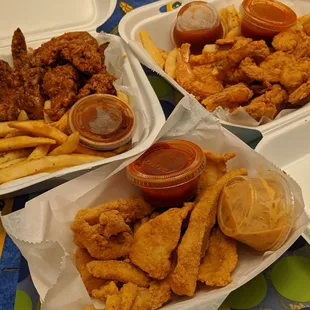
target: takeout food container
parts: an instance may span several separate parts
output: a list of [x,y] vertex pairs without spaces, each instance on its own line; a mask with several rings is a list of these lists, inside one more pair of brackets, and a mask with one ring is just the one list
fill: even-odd
[[[164,71],[160,69],[143,48],[139,38],[139,31],[143,29],[147,31],[157,47],[164,50],[171,51],[175,47],[172,40],[171,34],[171,30],[178,12],[183,5],[189,2],[189,0],[174,1],[168,0],[162,0],[151,4],[135,9],[124,16],[119,25],[119,31],[121,36],[129,45],[140,62],[159,74],[183,94],[188,94],[178,83],[167,75]],[[234,124],[221,119],[221,124],[238,136],[245,142],[249,142],[260,139],[269,131],[280,127],[285,123],[289,121],[293,122],[298,118],[297,111],[302,111],[301,113],[310,115],[310,105],[308,103],[295,112],[291,109],[283,110],[280,117],[268,123],[264,123],[256,127],[245,126],[239,118],[239,124]],[[310,11],[310,4],[308,0],[292,1],[283,0],[283,2],[291,7],[296,12],[298,16],[306,14]],[[212,0],[208,2],[213,4],[217,9],[222,8],[232,4],[237,8],[242,4],[241,0]],[[175,5],[180,3],[182,6]],[[239,117],[243,117],[241,113]]]
[[[5,10],[0,11],[0,58],[12,65],[11,48],[11,39],[14,31],[18,26],[22,29],[29,47],[36,48],[53,37],[69,31],[88,31],[102,43],[108,40],[112,43],[106,51],[106,60],[107,70],[118,78],[115,84],[117,89],[124,91],[129,97],[129,101],[137,119],[137,123],[134,130],[132,140],[132,148],[126,152],[113,157],[82,165],[64,169],[51,173],[43,173],[23,178],[0,185],[0,197],[3,198],[14,195],[19,195],[35,191],[45,190],[58,185],[96,167],[133,156],[143,151],[151,145],[150,141],[157,135],[165,120],[164,115],[157,97],[145,75],[141,66],[120,38],[116,36],[99,34],[95,33],[95,28],[106,21],[113,12],[116,4],[116,0],[106,1],[93,1],[85,3],[85,1],[57,1],[50,5],[37,0],[30,3],[20,2],[16,11],[16,1],[5,0]],[[32,18],[35,22],[28,23]]]
[[[127,181],[125,167],[132,162],[135,158],[119,163],[112,163],[79,177],[37,197],[27,203],[25,209],[0,218],[7,232],[20,249],[24,257],[28,260],[31,276],[43,302],[42,309],[47,310],[56,310],[65,309],[80,310],[92,303],[72,260],[76,247],[72,239],[71,224],[77,211],[83,208],[92,207],[114,199],[130,197],[138,193],[138,188]],[[171,310],[200,309],[217,310],[229,293],[247,282],[257,275],[270,265],[292,245],[309,223],[309,219],[305,212],[301,191],[297,184],[272,164],[233,135],[227,131],[191,97],[185,97],[179,104],[170,117],[157,138],[165,140],[178,139],[185,139],[195,143],[202,148],[221,153],[226,152],[236,152],[237,156],[227,164],[229,170],[242,167],[247,168],[250,176],[255,174],[263,168],[268,171],[275,171],[288,181],[292,188],[296,199],[295,222],[291,232],[285,244],[275,252],[267,252],[263,255],[258,255],[241,246],[238,248],[239,262],[232,276],[234,281],[224,288],[199,288],[193,298],[176,298],[162,308]],[[96,307],[102,308],[102,305]]]

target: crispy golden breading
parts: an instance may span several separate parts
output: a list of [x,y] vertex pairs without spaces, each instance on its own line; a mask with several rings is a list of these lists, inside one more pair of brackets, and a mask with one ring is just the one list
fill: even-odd
[[144,223],[135,234],[132,246],[129,255],[132,263],[139,267],[151,277],[155,279],[164,279],[169,273],[171,266],[170,256],[172,252],[176,247],[180,239],[181,229],[183,221],[195,205],[192,203],[185,203],[184,208],[173,208]]
[[71,229],[74,233],[74,239],[78,246],[81,245],[86,248],[91,255],[97,259],[116,259],[122,257],[127,256],[131,247],[132,243],[132,237],[131,233],[127,231],[127,228],[124,228],[126,231],[118,233],[118,234],[107,239],[104,235],[104,227],[99,224],[91,225],[83,219],[76,218],[71,226]]
[[149,290],[151,302],[151,308],[154,310],[159,308],[165,303],[171,299],[171,290],[169,282],[167,280],[163,280],[161,281],[152,281],[150,284]]
[[198,280],[205,283],[206,285],[214,287],[222,287],[227,285],[232,282],[231,274],[235,268],[238,262],[237,246],[236,241],[224,235],[218,227],[213,229],[211,233],[209,246],[206,254],[203,259],[199,269]]
[[211,230],[215,223],[218,199],[223,188],[231,179],[239,175],[246,175],[247,173],[246,169],[237,169],[229,172],[219,179],[216,184],[206,189],[191,214],[187,229],[177,249],[177,264],[171,276],[170,283],[173,292],[178,295],[182,295],[193,296],[196,288],[197,277],[198,275],[201,257],[203,256],[205,238],[209,235]]
[[87,269],[86,264],[94,260],[94,259],[85,249],[77,248],[77,249],[75,253],[75,263],[76,267],[80,274],[84,284],[86,288],[89,293],[92,293],[92,291],[98,289],[104,285],[106,284],[106,280],[101,279],[95,277],[89,273]]
[[105,301],[109,295],[112,295],[118,293],[119,290],[114,281],[110,281],[109,283],[105,284],[98,289],[94,289],[91,291],[91,295],[95,298]]
[[109,210],[115,210],[119,211],[122,216],[127,224],[129,224],[136,220],[148,215],[152,213],[153,209],[150,205],[141,198],[123,198],[116,200],[107,202],[101,205],[92,208],[82,209],[77,213],[76,218],[82,218],[90,224],[93,225],[99,223],[99,217],[102,212]]
[[104,279],[109,280],[115,280],[123,283],[127,283],[131,282],[139,286],[144,287],[149,287],[150,280],[144,272],[138,268],[131,264],[123,261],[111,260],[106,260],[104,261],[98,261],[90,262],[87,266],[89,272],[95,277]]
[[27,47],[26,43],[25,38],[20,28],[17,28],[14,32],[12,39],[11,48],[12,55],[14,67],[14,70],[17,71],[24,69],[29,69],[30,65],[28,56]]

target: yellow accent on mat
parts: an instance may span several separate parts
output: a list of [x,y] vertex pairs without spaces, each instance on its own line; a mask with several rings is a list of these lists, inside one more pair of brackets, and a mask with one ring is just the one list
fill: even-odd
[[[10,213],[11,213],[14,201],[14,200],[12,197],[11,199],[7,199],[3,202],[5,202],[5,205],[2,211],[2,215],[6,215]],[[6,233],[1,222],[1,218],[0,221],[0,257],[1,259],[2,255],[5,239],[6,235]]]

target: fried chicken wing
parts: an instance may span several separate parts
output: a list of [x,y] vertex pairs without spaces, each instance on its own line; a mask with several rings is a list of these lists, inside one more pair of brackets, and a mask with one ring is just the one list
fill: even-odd
[[[105,284],[98,289],[94,289],[91,291],[91,295],[95,298],[101,300],[106,301],[106,300],[109,295],[113,295],[118,293],[119,291],[114,281],[111,281],[106,284]],[[100,279],[93,277],[98,280],[105,281],[105,280]],[[87,270],[86,266],[85,267]]]
[[147,222],[140,227],[134,236],[133,244],[130,251],[129,256],[133,264],[137,266],[147,273],[151,277],[155,279],[164,279],[169,273],[171,266],[170,256],[172,252],[176,247],[179,241],[181,233],[181,228],[183,221],[195,205],[191,203],[186,203],[183,208],[173,208],[159,215],[153,219]]
[[131,282],[141,287],[149,287],[150,280],[144,272],[140,269],[131,264],[124,261],[110,260],[105,260],[103,261],[94,261],[87,264],[88,271],[94,276],[98,278],[109,280],[114,280],[118,281],[122,283],[127,283]]
[[51,102],[51,108],[43,111],[50,116],[52,120],[56,121],[60,119],[77,99],[77,94],[79,82],[79,76],[76,70],[71,65],[67,64],[68,65],[58,66],[53,69],[48,71],[44,76],[42,85],[44,93],[47,95]]
[[125,198],[107,202],[101,205],[92,208],[82,209],[77,213],[76,218],[81,218],[88,222],[91,226],[99,223],[99,217],[102,212],[110,210],[117,210],[122,216],[127,224],[133,223],[136,219],[140,219],[152,213],[153,209],[146,201],[139,197],[137,198]]
[[237,249],[236,241],[224,235],[219,228],[214,228],[211,233],[209,246],[206,254],[203,259],[199,269],[198,280],[205,283],[206,285],[214,287],[222,287],[227,285],[232,282],[231,274],[235,268],[237,264],[238,260]]
[[288,96],[285,90],[279,85],[275,83],[270,90],[266,92],[262,95],[252,100],[248,105],[244,107],[245,111],[250,115],[256,120],[258,121],[264,116],[274,119],[277,113],[280,106],[288,100]]
[[25,38],[20,28],[17,28],[14,33],[13,35],[11,47],[13,62],[15,71],[19,71],[23,69],[29,69],[30,67],[29,59],[28,58],[27,47],[26,43]]
[[187,229],[177,249],[177,264],[171,275],[170,282],[171,288],[174,293],[178,295],[194,296],[201,258],[204,254],[204,243],[216,221],[217,201],[224,186],[233,178],[239,175],[246,175],[247,173],[246,169],[239,169],[237,170],[232,170],[219,179],[216,184],[206,189],[197,203],[191,214]]
[[189,63],[190,51],[190,44],[183,44],[178,51],[176,69],[176,81],[187,91],[195,96],[198,100],[203,99],[211,95],[222,91],[223,87],[221,83],[214,77],[210,75],[207,80],[202,81],[199,77],[194,74],[191,68]]
[[92,294],[92,291],[95,290],[99,289],[106,284],[106,280],[101,279],[95,277],[89,273],[86,264],[94,260],[94,258],[89,254],[87,250],[79,248],[78,247],[75,253],[75,264],[77,269],[81,276],[83,282],[88,292],[88,293]]
[[221,92],[217,94],[212,95],[203,100],[202,103],[207,109],[208,111],[213,112],[217,107],[221,106],[224,108],[233,109],[243,104],[248,102],[253,95],[253,93],[244,83],[240,83],[235,85],[227,87]]

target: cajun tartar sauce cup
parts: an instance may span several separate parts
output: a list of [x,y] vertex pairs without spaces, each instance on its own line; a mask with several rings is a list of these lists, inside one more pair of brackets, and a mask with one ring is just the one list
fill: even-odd
[[134,162],[127,167],[127,176],[131,182],[140,188],[145,199],[154,206],[159,207],[168,207],[181,205],[185,202],[190,201],[196,194],[198,177],[202,172],[206,163],[204,154],[201,148],[196,144],[186,140],[170,140],[156,143]]
[[130,106],[118,97],[112,95],[98,94],[94,94],[83,98],[76,102],[70,110],[68,118],[68,129],[70,133],[77,131],[80,133],[80,143],[91,149],[100,150],[113,150],[129,142],[132,137],[135,125],[135,116],[133,111]]

